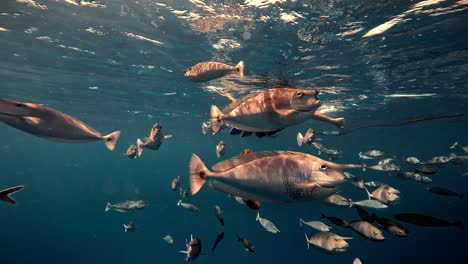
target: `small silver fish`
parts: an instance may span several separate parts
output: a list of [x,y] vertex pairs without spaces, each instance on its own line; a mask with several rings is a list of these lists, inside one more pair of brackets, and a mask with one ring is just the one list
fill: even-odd
[[400,169],[400,167],[392,163],[388,163],[388,164],[379,164],[371,166],[363,166],[363,167],[364,172],[367,168],[380,171],[399,171]]
[[314,130],[310,128],[306,131],[304,137],[299,131],[296,138],[298,146],[302,146],[304,144],[309,144],[309,146],[312,142],[314,137]]
[[108,202],[106,205],[105,210],[106,212],[112,209],[117,211],[120,212],[127,212],[131,210],[140,209],[144,208],[146,205],[146,203],[142,200],[138,200],[136,201],[127,201],[120,203],[112,205],[112,204]]
[[136,225],[132,222],[127,223],[129,224],[123,224],[124,230],[125,232],[129,231],[134,232],[136,229]]
[[388,206],[376,200],[367,199],[365,200],[355,202],[351,202],[351,206],[354,205],[358,205],[362,207],[372,208],[379,209],[383,209],[388,207]]
[[365,187],[366,186],[373,187],[379,187],[383,185],[384,185],[384,183],[376,181],[372,181],[368,182],[364,182]]
[[393,158],[385,158],[387,159],[383,159],[378,162],[378,165],[383,165],[388,164],[393,161]]
[[194,205],[189,203],[185,203],[181,201],[183,200],[179,200],[177,204],[177,205],[182,207],[188,210],[189,211],[194,213],[200,211],[200,209]]
[[338,206],[341,207],[349,207],[351,204],[351,199],[343,197],[343,196],[337,194],[333,194],[325,199],[326,202],[332,205]]
[[358,177],[356,177],[350,180],[351,185],[352,183],[356,188],[361,189],[365,189],[365,185],[363,179]]
[[436,165],[443,165],[453,160],[455,158],[453,155],[449,157],[443,156],[438,156],[434,157],[431,159],[421,164]]
[[309,244],[313,245],[327,252],[338,253],[345,252],[350,245],[345,241],[353,238],[351,237],[342,237],[338,235],[331,232],[321,232],[316,234],[310,238],[305,234],[307,245],[307,249],[309,249]]
[[326,232],[327,231],[331,231],[329,230],[333,228],[329,226],[320,221],[309,221],[307,222],[305,221],[301,218],[299,218],[299,223],[302,228],[303,223],[304,224],[318,231]]
[[384,153],[384,152],[377,150],[369,150],[371,151],[364,152],[363,155],[370,157],[379,157],[383,155]]
[[314,142],[311,144],[318,150],[318,154],[320,155],[323,153],[329,156],[330,159],[335,159],[339,157],[340,153],[338,150],[333,149],[329,149],[325,147],[322,144]]
[[406,180],[413,180],[418,182],[427,183],[431,183],[432,181],[432,179],[426,176],[423,176],[417,173],[413,172],[401,172],[403,173],[399,173],[396,175]]
[[245,66],[243,61],[241,61],[235,66],[231,66],[223,63],[217,62],[209,62],[202,62],[195,65],[189,68],[184,75],[184,76],[193,81],[199,82],[203,82],[212,80],[220,78],[231,72],[237,72],[242,79],[244,75],[244,70]]
[[169,235],[166,235],[166,236],[162,238],[162,239],[168,243],[168,244],[172,245],[174,242],[173,238]]
[[281,231],[269,220],[264,218],[259,217],[261,216],[257,212],[256,221],[259,221],[263,228],[269,232],[273,233],[277,233]]
[[216,146],[216,154],[218,158],[222,158],[220,157],[224,156],[226,148],[225,150],[225,143],[222,141],[220,141]]
[[364,155],[362,152],[360,152],[358,153],[359,159],[363,159],[367,160],[371,159],[375,159],[375,157],[372,157]]
[[405,160],[406,162],[414,164],[419,164],[420,162],[420,160],[415,157],[407,157]]
[[224,225],[223,212],[221,208],[217,205],[215,205],[215,215],[218,220],[223,227]]
[[340,134],[340,131],[336,130],[332,131],[323,131],[319,134],[324,135],[336,135]]

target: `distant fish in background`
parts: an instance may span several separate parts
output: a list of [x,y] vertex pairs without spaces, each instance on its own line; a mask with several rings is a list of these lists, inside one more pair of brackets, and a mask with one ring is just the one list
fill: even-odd
[[357,188],[360,189],[364,190],[366,188],[365,185],[365,184],[362,178],[358,177],[354,177],[354,178],[349,179],[349,182]]
[[277,233],[281,231],[269,220],[265,218],[261,218],[259,214],[257,212],[256,221],[259,221],[263,228],[269,232],[273,233]]
[[137,144],[138,156],[141,156],[144,148],[147,148],[153,150],[158,150],[161,146],[164,140],[171,138],[172,138],[172,135],[164,135],[162,131],[162,127],[159,123],[155,123],[152,128],[150,132],[150,135],[142,140],[141,139],[137,139]]
[[251,241],[249,241],[245,238],[240,237],[237,233],[236,236],[236,237],[239,242],[241,242],[245,249],[247,251],[251,252],[255,252],[254,247],[250,242]]
[[388,206],[379,201],[375,200],[368,199],[364,200],[355,202],[351,202],[351,206],[356,205],[358,205],[364,207],[377,209],[381,209],[388,208]]
[[337,194],[333,194],[325,199],[325,202],[331,205],[337,206],[340,207],[349,207],[351,204],[351,199],[343,197],[343,196]]
[[130,159],[134,159],[136,157],[137,153],[137,147],[134,145],[130,145],[126,152],[126,154],[123,154],[129,157]]
[[237,72],[240,78],[244,78],[244,71],[245,65],[243,61],[240,61],[236,66],[232,66],[219,62],[213,62],[202,62],[195,65],[187,69],[184,76],[193,81],[199,82],[203,82],[212,80],[220,78],[228,74],[233,72]]
[[218,158],[220,158],[224,156],[226,150],[226,146],[224,142],[222,141],[220,141],[216,146],[216,154]]
[[247,200],[243,199],[243,203],[248,207],[253,210],[259,210],[261,207],[261,203],[259,201],[253,200]]
[[179,193],[182,198],[182,199],[186,199],[187,198],[189,194],[188,189],[179,188]]
[[422,163],[423,164],[429,165],[442,166],[442,167],[448,163],[449,162],[453,160],[456,156],[455,154],[451,154],[449,157],[443,156],[438,156],[434,157],[427,161]]
[[323,153],[329,156],[329,159],[332,160],[339,158],[340,154],[340,153],[338,150],[334,149],[329,149],[324,146],[322,144],[315,142],[310,143],[318,150],[318,154],[320,155]]
[[216,238],[212,248],[211,251],[213,254],[215,250],[221,241],[223,240],[224,236],[224,232],[222,232],[218,234]]
[[427,175],[431,175],[436,173],[438,170],[437,168],[430,166],[426,165],[422,165],[412,170],[416,173],[422,173]]
[[381,171],[399,171],[400,169],[400,167],[392,163],[389,163],[385,164],[379,164],[371,166],[368,166],[364,164],[362,168],[363,168],[363,171],[365,171],[368,169],[376,170]]
[[202,134],[204,135],[209,131],[207,130],[211,129],[211,124],[208,120],[208,122],[203,122],[202,125]]
[[194,205],[193,204],[187,203],[182,202],[182,200],[179,200],[177,204],[177,205],[182,207],[187,210],[193,213],[195,213],[199,211],[200,211],[200,209]]
[[16,201],[10,196],[13,194],[23,189],[24,187],[24,185],[20,185],[20,186],[11,187],[3,190],[0,190],[0,200],[1,200],[6,203],[12,204],[16,204]]
[[189,243],[187,244],[186,245],[187,249],[182,251],[178,251],[181,253],[186,254],[186,262],[189,262],[195,260],[202,252],[202,242],[200,238],[199,237],[195,237],[195,239],[191,234],[191,239]]
[[125,232],[129,231],[134,232],[136,229],[136,225],[131,221],[127,224],[123,224],[124,230]]
[[433,187],[428,187],[427,190],[432,193],[444,196],[450,196],[457,197],[461,199],[464,197],[464,193],[461,193],[453,191],[444,187],[432,186]]
[[320,249],[325,251],[327,253],[341,253],[346,251],[349,245],[346,241],[352,239],[352,237],[343,237],[338,235],[331,232],[320,232],[309,238],[305,233],[305,237],[307,245],[307,249],[309,249],[309,244],[313,245]]
[[332,230],[332,227],[328,226],[322,222],[318,221],[309,221],[307,222],[305,221],[301,218],[299,218],[299,224],[302,228],[303,223],[304,224],[318,231],[323,231],[321,232],[330,231],[331,228]]
[[174,178],[171,182],[171,188],[173,191],[177,191],[180,187],[180,177],[178,176]]
[[405,160],[406,162],[414,164],[419,164],[420,162],[420,160],[418,158],[414,157],[407,157]]
[[105,210],[106,212],[112,209],[117,211],[120,212],[127,212],[131,210],[141,209],[145,207],[146,205],[146,203],[142,200],[138,200],[136,201],[127,201],[120,203],[112,205],[112,204],[108,202],[106,205]]
[[120,136],[121,132],[117,131],[104,136],[96,130],[77,119],[56,110],[37,104],[0,99],[0,121],[8,125],[25,132],[48,140],[69,143],[83,143],[103,140],[107,148],[113,152]]
[[215,215],[221,225],[224,226],[224,221],[222,213],[223,214],[222,208],[217,205],[215,205]]
[[383,152],[379,150],[369,150],[371,151],[367,151],[363,153],[360,152],[362,155],[370,157],[375,157],[373,158],[379,157],[385,154],[383,153],[385,152]]
[[320,220],[321,219],[325,218],[326,219],[335,225],[339,227],[348,227],[349,223],[345,220],[340,218],[331,216],[327,216],[322,213],[321,214]]
[[400,214],[394,214],[394,216],[397,220],[408,223],[420,226],[431,227],[443,227],[454,226],[462,230],[464,229],[464,224],[460,221],[450,222],[446,220],[426,215],[414,213],[402,213]]
[[468,153],[468,146],[463,146],[461,145],[457,142],[456,142],[449,148],[451,149],[455,149],[455,148],[460,150],[466,153]]
[[167,236],[163,237],[164,242],[165,241],[170,245],[172,245],[174,242],[173,238],[169,235],[165,235]]
[[296,138],[296,139],[298,146],[302,146],[304,144],[311,144],[314,138],[314,130],[310,128],[309,128],[304,135],[304,137],[299,131]]

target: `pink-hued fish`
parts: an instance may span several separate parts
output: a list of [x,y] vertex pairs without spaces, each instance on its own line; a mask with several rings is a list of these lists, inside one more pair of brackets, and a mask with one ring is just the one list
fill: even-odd
[[82,143],[103,140],[107,148],[112,151],[114,150],[121,132],[117,131],[105,136],[91,127],[76,119],[59,111],[36,104],[0,99],[0,121],[15,128],[39,137],[54,141],[70,143]]
[[24,187],[24,185],[19,185],[21,186],[17,186],[9,188],[2,190],[0,190],[0,200],[10,204],[16,204],[16,202],[10,195],[19,191],[23,189]]
[[142,154],[144,148],[146,148],[154,150],[158,150],[161,146],[164,140],[172,138],[172,135],[164,135],[162,131],[162,127],[159,123],[155,123],[152,128],[150,132],[150,135],[142,140],[138,138],[137,141],[137,150],[139,158]]
[[189,164],[190,178],[190,187],[192,195],[196,194],[208,179],[210,186],[216,190],[235,196],[250,200],[273,202],[291,202],[299,200],[307,200],[319,198],[337,192],[335,187],[346,181],[341,169],[360,168],[362,165],[344,164],[338,164],[320,159],[314,156],[303,153],[283,151],[267,151],[263,152],[255,152],[220,162],[213,166],[212,171],[208,170],[198,156],[193,154]]
[[189,68],[184,75],[184,76],[193,81],[201,82],[208,81],[220,78],[232,72],[238,72],[240,77],[243,78],[244,74],[244,70],[245,64],[241,61],[235,66],[231,66],[223,63],[217,62],[202,62],[195,65]]
[[217,133],[223,128],[227,126],[235,129],[231,133],[238,133],[235,131],[243,131],[247,133],[257,133],[257,136],[262,135],[271,135],[287,127],[299,124],[309,119],[314,119],[334,124],[338,126],[343,126],[344,122],[344,118],[331,118],[316,111],[320,105],[320,101],[316,96],[320,93],[316,90],[310,90],[287,88],[277,88],[249,94],[243,98],[235,101],[221,111],[214,104],[211,108],[211,116],[210,121],[213,134]]

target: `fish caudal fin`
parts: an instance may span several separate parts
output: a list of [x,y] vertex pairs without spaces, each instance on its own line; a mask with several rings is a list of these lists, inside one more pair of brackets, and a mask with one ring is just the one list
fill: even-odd
[[108,202],[106,205],[105,209],[105,213],[106,212],[110,210],[112,205],[110,205],[112,204]]
[[127,232],[128,229],[126,225],[124,223],[123,228],[124,226],[124,232]]
[[296,141],[297,139],[297,143],[299,147],[302,146],[303,142],[303,138],[304,139],[302,134],[300,132],[297,134]]
[[16,204],[16,202],[10,195],[23,189],[24,187],[24,185],[19,185],[21,186],[17,186],[13,187],[3,190],[0,191],[0,200],[10,204]]
[[307,248],[309,251],[309,239],[306,233],[305,232],[305,236]]
[[206,168],[206,167],[199,157],[195,154],[192,154],[192,156],[189,163],[189,177],[191,194],[194,195],[201,189],[204,184],[206,180],[206,176],[210,174],[212,173]]
[[137,141],[137,153],[139,157],[141,156],[143,151],[144,145],[145,144],[141,141],[142,140],[138,138]]
[[372,196],[372,195],[368,190],[367,188],[364,188],[367,194],[369,202],[371,200]]
[[173,137],[173,135],[166,135],[165,134],[164,139],[169,139]]
[[239,73],[240,78],[243,78],[244,76],[244,71],[245,65],[243,61],[240,61],[235,67],[236,69]]
[[259,221],[260,219],[259,211],[258,213],[257,211],[256,221]]
[[211,119],[210,117],[211,127],[213,134],[217,134],[220,130],[224,124],[223,120],[222,122],[223,114],[219,109],[217,106],[213,105],[211,107],[210,113]]
[[337,118],[333,119],[334,122],[333,123],[338,127],[344,127],[345,122],[345,118],[344,118],[340,117],[342,118]]
[[452,225],[462,230],[464,230],[464,225],[462,221],[456,221],[452,223]]
[[116,131],[112,133],[102,137],[107,148],[111,151],[113,151],[114,150],[117,143],[121,134],[121,131]]

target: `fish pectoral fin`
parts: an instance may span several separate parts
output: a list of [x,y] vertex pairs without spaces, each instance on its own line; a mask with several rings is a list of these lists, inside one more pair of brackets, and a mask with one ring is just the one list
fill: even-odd
[[31,125],[39,125],[41,121],[41,118],[35,117],[21,117],[19,118],[28,124]]

